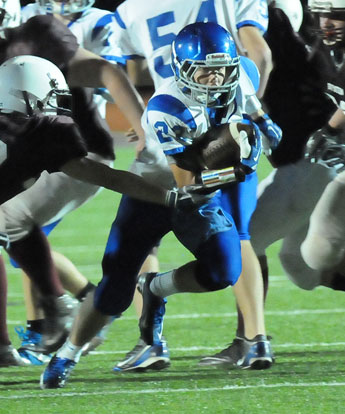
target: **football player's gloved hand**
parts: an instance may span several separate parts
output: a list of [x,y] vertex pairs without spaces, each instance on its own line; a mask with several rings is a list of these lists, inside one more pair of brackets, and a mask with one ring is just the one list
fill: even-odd
[[258,127],[255,123],[250,123],[253,127],[253,133],[250,138],[244,130],[240,131],[240,136],[239,140],[241,159],[241,163],[245,168],[247,174],[252,172],[256,170],[259,160],[262,149],[262,144],[261,133]]
[[208,202],[215,194],[215,190],[214,189],[204,192],[203,189],[204,186],[200,185],[191,185],[168,191],[166,198],[166,205],[171,208],[176,208],[180,210],[187,211],[192,211],[197,209]]
[[10,245],[10,241],[8,235],[6,233],[2,232],[0,232],[0,252],[2,248],[7,249],[8,249]]
[[269,114],[265,114],[255,121],[263,135],[262,140],[263,148],[263,152],[268,156],[272,154],[272,150],[276,149],[280,142],[282,138],[282,131],[280,127],[274,122],[272,120],[268,115]]
[[326,167],[335,169],[336,172],[339,173],[345,170],[345,143],[339,136],[340,131],[328,125],[316,131],[309,139],[306,145],[305,154],[305,158],[309,159],[311,163],[317,163]]

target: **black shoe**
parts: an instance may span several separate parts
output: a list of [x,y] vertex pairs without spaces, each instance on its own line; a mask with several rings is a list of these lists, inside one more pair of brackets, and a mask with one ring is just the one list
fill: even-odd
[[141,337],[147,345],[153,345],[155,341],[154,340],[154,332],[158,325],[163,326],[163,317],[165,313],[165,306],[166,300],[153,294],[150,289],[150,284],[154,277],[156,277],[157,273],[144,273],[139,277],[138,282],[138,290],[142,293],[143,299],[143,303],[142,314],[139,321],[139,326],[141,334]]

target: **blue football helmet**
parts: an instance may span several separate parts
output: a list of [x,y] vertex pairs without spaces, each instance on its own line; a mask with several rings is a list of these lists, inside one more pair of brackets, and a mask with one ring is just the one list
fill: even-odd
[[91,7],[95,2],[95,0],[36,0],[42,10],[46,13],[50,14],[54,14],[67,15],[82,12]]
[[[223,107],[228,105],[234,100],[239,80],[239,69],[240,59],[237,53],[235,42],[229,32],[221,26],[212,22],[204,23],[198,22],[193,24],[188,25],[178,33],[172,45],[172,61],[171,65],[178,85],[182,92],[195,101],[209,107]],[[223,83],[219,86],[210,86],[201,84],[195,81],[195,74],[198,69],[207,67],[216,69],[225,67],[225,74]]]

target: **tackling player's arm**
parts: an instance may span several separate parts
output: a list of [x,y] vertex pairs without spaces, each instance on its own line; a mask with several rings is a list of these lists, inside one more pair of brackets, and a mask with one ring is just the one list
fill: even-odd
[[[96,161],[84,157],[71,160],[61,167],[61,171],[70,176],[76,179],[109,189],[146,202],[156,203],[167,207],[188,210],[192,210],[205,203],[205,196],[193,193],[194,187],[190,189],[182,188],[178,190],[168,190],[150,183],[139,176],[127,171],[117,170]],[[194,189],[198,190],[197,185]]]
[[104,59],[80,47],[74,56],[70,61],[68,67],[67,80],[70,87],[105,87],[110,93],[121,109],[128,120],[134,128],[139,138],[144,138],[144,133],[140,122],[144,107],[144,102],[132,84],[124,71],[116,64],[111,63]]

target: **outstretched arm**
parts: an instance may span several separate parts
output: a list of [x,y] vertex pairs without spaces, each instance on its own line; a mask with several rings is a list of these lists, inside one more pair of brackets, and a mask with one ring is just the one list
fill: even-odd
[[163,205],[168,205],[166,200],[169,192],[164,188],[151,184],[139,176],[129,172],[114,169],[96,161],[86,158],[79,158],[68,162],[62,167],[61,171],[73,178],[106,188],[113,191],[128,195],[129,196],[144,201],[156,203]]
[[144,133],[141,126],[141,117],[144,110],[144,102],[132,84],[124,71],[116,64],[111,63],[89,51],[79,48],[77,52],[70,62],[68,69],[67,80],[70,87],[103,87],[107,88],[109,92],[114,99],[116,103],[133,127],[140,138],[144,138]]
[[208,196],[198,194],[198,186],[192,187],[190,192],[186,187],[180,189],[168,190],[150,183],[139,176],[126,171],[116,170],[96,161],[84,157],[70,161],[61,168],[61,171],[75,179],[83,181],[109,189],[143,201],[155,203],[171,208],[176,208],[186,210],[192,210],[205,203],[208,198]]

